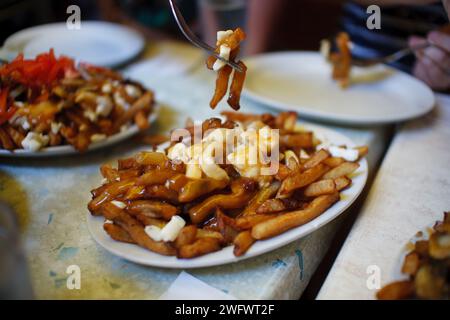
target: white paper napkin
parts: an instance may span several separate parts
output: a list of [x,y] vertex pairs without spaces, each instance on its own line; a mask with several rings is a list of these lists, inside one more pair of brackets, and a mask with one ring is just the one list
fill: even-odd
[[228,294],[209,285],[189,274],[183,271],[179,275],[169,288],[158,300],[236,300],[236,298]]

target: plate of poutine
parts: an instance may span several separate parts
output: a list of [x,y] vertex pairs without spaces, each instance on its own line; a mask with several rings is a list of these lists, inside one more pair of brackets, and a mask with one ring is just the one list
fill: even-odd
[[422,299],[449,299],[449,287],[450,283],[448,277],[450,270],[450,212],[444,212],[443,219],[436,222],[423,230],[417,232],[401,253],[398,265],[402,267],[395,270],[394,279],[397,279],[387,284],[377,292],[376,299],[385,300]]
[[37,157],[62,155],[80,153],[108,146],[149,128],[151,122],[156,118],[154,93],[137,82],[124,78],[119,74],[109,69],[82,63],[76,65],[72,59],[64,56],[56,57],[52,49],[50,52],[41,54],[34,59],[24,59],[23,55],[19,55],[11,62],[0,66],[0,156],[13,157]]
[[302,114],[305,118],[342,124],[359,125],[370,125],[400,122],[420,117],[431,111],[435,103],[434,93],[424,83],[405,73],[384,65],[363,68],[359,67],[345,68],[333,68],[332,63],[325,58],[318,52],[281,52],[260,55],[244,59],[249,69],[243,95],[251,100],[279,110],[293,110]]
[[[361,192],[367,179],[368,167],[364,157],[368,151],[367,147],[358,147],[350,140],[339,133],[317,125],[298,125],[296,112],[284,112],[276,116],[268,114],[259,115],[230,112],[222,112],[223,118],[212,118],[196,124],[191,122],[181,130],[174,130],[169,142],[152,151],[144,151],[130,158],[118,160],[117,167],[106,163],[100,169],[104,181],[91,191],[92,199],[88,204],[87,223],[93,238],[105,249],[115,255],[138,264],[169,268],[198,268],[226,264],[257,256],[281,247],[305,236],[334,219],[352,204]],[[251,162],[252,154],[265,161]]]

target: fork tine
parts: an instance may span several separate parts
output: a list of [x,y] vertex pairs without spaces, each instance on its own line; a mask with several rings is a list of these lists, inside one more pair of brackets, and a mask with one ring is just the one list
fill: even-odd
[[175,4],[174,0],[169,0],[170,7],[175,19],[177,24],[185,37],[193,44],[198,47],[208,52],[215,57],[220,60],[224,62],[239,72],[243,71],[241,67],[237,64],[231,61],[224,59],[219,55],[215,51],[215,49],[205,43],[198,38],[191,30],[187,24],[179,9]]

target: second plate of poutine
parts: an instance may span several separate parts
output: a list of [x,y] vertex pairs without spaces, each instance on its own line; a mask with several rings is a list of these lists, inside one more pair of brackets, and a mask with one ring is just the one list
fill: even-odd
[[51,50],[32,59],[25,59],[21,54],[11,62],[0,66],[0,156],[19,157],[33,157],[50,156],[80,153],[107,146],[130,137],[140,131],[148,129],[151,121],[155,120],[155,100],[153,92],[143,87],[140,83],[124,78],[118,73],[109,69],[82,63],[76,64],[70,57],[58,56]]
[[[367,179],[368,167],[364,157],[368,151],[367,147],[358,147],[350,140],[341,134],[317,125],[297,125],[297,113],[285,112],[275,117],[269,114],[259,115],[225,112],[223,119],[213,118],[196,125],[191,122],[185,129],[172,131],[171,141],[155,151],[141,152],[133,157],[119,160],[117,166],[106,164],[101,167],[103,182],[91,192],[93,199],[89,202],[87,220],[89,229],[95,240],[108,251],[125,259],[144,265],[172,268],[197,268],[225,264],[260,255],[288,244],[307,235],[334,219],[352,204],[361,192]],[[250,163],[252,150],[266,161]],[[217,146],[224,146],[225,154],[217,152]],[[256,143],[245,145],[246,138]],[[232,146],[228,149],[228,141],[231,136]],[[199,137],[196,128],[201,128]]]

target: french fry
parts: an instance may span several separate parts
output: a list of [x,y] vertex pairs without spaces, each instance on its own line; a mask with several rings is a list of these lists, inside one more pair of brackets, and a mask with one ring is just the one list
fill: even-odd
[[330,157],[330,156],[329,152],[324,149],[321,149],[311,156],[303,165],[303,167],[305,170],[310,169],[318,165]]
[[232,193],[227,195],[221,194],[212,196],[207,199],[201,203],[195,206],[189,210],[189,214],[192,222],[196,224],[203,222],[213,210],[217,208],[228,209],[234,209],[241,208],[245,207],[246,203],[251,199],[255,185],[253,180],[245,179],[241,179],[232,183]]
[[136,243],[131,237],[124,229],[119,226],[112,223],[105,223],[104,225],[104,229],[107,234],[113,239],[117,241],[122,242],[134,244]]
[[223,98],[225,96],[228,89],[228,85],[230,76],[233,70],[230,66],[227,65],[218,71],[218,74],[216,82],[216,87],[214,95],[210,103],[210,108],[215,109],[218,104]]
[[406,299],[411,298],[414,294],[414,283],[409,280],[404,281],[400,281],[392,283],[384,287],[379,291],[378,291],[376,295],[378,300],[395,300]]
[[310,197],[316,197],[321,195],[330,194],[331,194],[337,191],[336,185],[333,179],[326,179],[325,180],[321,180],[313,183],[306,187],[303,193],[305,196]]
[[109,203],[102,207],[113,210],[105,210],[104,214],[106,218],[113,221],[125,230],[136,243],[141,246],[151,251],[164,255],[169,256],[176,255],[176,250],[170,245],[166,243],[160,242],[156,242],[146,234],[144,230],[144,226],[137,220],[129,215],[122,209],[120,209],[113,205]]
[[336,179],[350,174],[357,170],[359,168],[359,164],[357,163],[345,162],[337,167],[332,169],[325,174],[323,175],[323,179]]
[[340,165],[346,161],[342,158],[338,157],[330,157],[326,159],[322,161],[322,163],[332,168],[334,168]]
[[242,232],[241,232],[235,237],[233,242],[234,246],[234,250],[233,251],[234,255],[238,257],[244,255],[252,245],[255,241],[255,240],[252,236],[250,231],[244,231]]
[[150,170],[146,173],[139,177],[136,181],[136,185],[142,185],[146,186],[159,184],[163,184],[169,179],[173,177],[173,176],[177,173],[171,170],[160,170],[156,169],[154,170]]
[[263,188],[257,192],[255,196],[251,199],[247,207],[241,212],[240,216],[243,217],[255,214],[257,209],[267,200],[275,195],[279,189],[281,185],[280,181],[275,181],[271,183],[269,187],[265,188]]
[[206,194],[210,193],[215,190],[220,190],[226,187],[230,183],[226,180],[204,179],[200,179],[196,180],[191,180],[184,185],[181,189],[179,194],[178,199],[181,203],[190,202]]
[[349,186],[350,186],[352,182],[351,179],[348,178],[344,176],[333,180],[336,186],[336,190],[339,191],[343,190]]
[[251,214],[253,215],[249,215],[236,218],[235,225],[241,230],[251,229],[253,227],[258,224],[263,222],[274,218],[278,216],[278,214]]
[[323,176],[325,180],[325,176],[324,175],[328,170],[330,168],[322,164],[318,164],[318,165],[311,168],[303,172],[296,173],[287,177],[282,183],[279,193],[281,195],[289,194],[291,192],[295,190],[306,186],[314,182]]
[[301,201],[294,198],[288,198],[282,199],[277,198],[273,199],[269,199],[264,202],[256,211],[258,214],[267,214],[276,213],[284,211],[289,211],[297,209],[303,206],[304,202]]
[[167,156],[163,153],[159,152],[139,152],[135,157],[136,162],[141,165],[150,166],[161,166],[165,164],[168,160]]
[[419,268],[420,264],[420,259],[419,255],[415,252],[413,251],[406,255],[402,267],[401,272],[405,274],[411,275],[415,275],[417,272]]
[[173,245],[177,248],[181,248],[182,246],[189,245],[195,242],[195,241],[197,237],[197,227],[194,225],[188,225],[183,228],[178,235]]
[[336,192],[330,195],[325,195],[317,197],[310,203],[308,207],[302,210],[290,212],[279,216],[270,220],[255,225],[252,229],[252,237],[258,240],[266,239],[277,235],[286,231],[304,224],[312,220],[320,215],[332,205],[339,200],[339,193]]
[[185,259],[189,259],[217,251],[221,249],[220,240],[213,238],[200,238],[193,243],[188,245],[181,246],[178,251],[178,258]]
[[218,240],[221,243],[225,242],[225,240],[220,232],[206,229],[199,229],[201,228],[197,229],[197,235],[196,233],[197,238],[214,238]]
[[240,103],[241,93],[243,89],[246,76],[247,68],[244,63],[241,61],[237,63],[241,67],[243,71],[241,72],[235,70],[231,84],[229,97],[227,101],[230,106],[235,110],[239,110],[240,108]]
[[356,148],[355,148],[358,152],[358,159],[360,159],[367,155],[369,151],[369,150],[368,146],[361,146]]
[[291,133],[293,134],[280,135],[280,145],[290,148],[309,148],[313,147],[313,136],[312,132],[303,132],[299,133]]
[[179,209],[176,207],[170,204],[155,200],[137,200],[135,201],[131,201],[127,207],[127,212],[133,215],[138,215],[138,214],[146,216],[152,218],[161,218],[168,221],[175,215],[179,214]]

